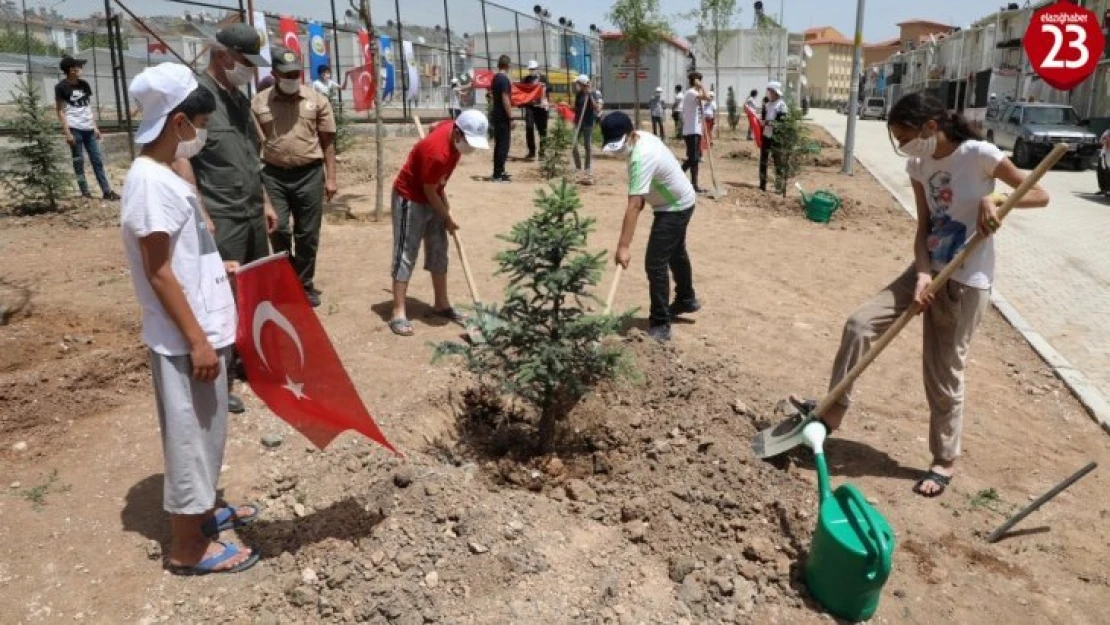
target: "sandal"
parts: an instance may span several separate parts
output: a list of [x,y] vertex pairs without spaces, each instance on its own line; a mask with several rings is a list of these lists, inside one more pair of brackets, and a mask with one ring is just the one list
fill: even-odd
[[233,544],[219,542],[224,547],[221,552],[203,559],[194,566],[185,566],[169,565],[170,573],[181,576],[200,576],[215,573],[236,573],[244,571],[252,567],[260,560],[261,556],[257,551],[253,550],[247,559],[235,566],[227,569],[218,569],[220,565],[238,556],[241,552],[240,548]]
[[433,310],[433,316],[450,320],[461,325],[465,325],[469,318],[467,315],[459,311],[453,307],[448,307],[447,309],[441,310]]
[[[249,525],[257,520],[261,510],[255,504],[245,504],[237,507],[227,506],[217,509],[212,517],[201,526],[201,531],[205,537],[215,539],[221,532]],[[247,515],[237,515],[238,508],[248,508],[252,511]]]
[[391,331],[398,336],[410,337],[414,335],[414,329],[411,322],[408,319],[402,318],[390,320],[388,324]]
[[[951,476],[947,476],[930,469],[925,476],[916,482],[912,492],[925,497],[932,498],[942,495],[951,481]],[[933,493],[924,493],[921,487],[926,482],[932,482],[940,488]]]

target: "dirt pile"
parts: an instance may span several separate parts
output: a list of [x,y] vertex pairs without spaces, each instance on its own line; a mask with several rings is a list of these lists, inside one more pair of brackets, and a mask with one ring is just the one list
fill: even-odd
[[[813,488],[790,473],[750,459],[749,442],[755,426],[745,390],[753,387],[735,360],[702,358],[650,344],[635,329],[630,340],[643,380],[606,389],[578,407],[571,424],[578,433],[562,456],[541,457],[526,463],[478,456],[468,447],[439,445],[400,464],[360,441],[349,440],[321,455],[292,442],[269,456],[266,480],[256,486],[266,508],[265,519],[241,531],[242,539],[267,553],[253,592],[203,604],[164,602],[162,616],[225,620],[261,614],[259,622],[360,622],[402,624],[474,622],[562,622],[585,618],[589,622],[751,622],[758,613],[786,614],[803,606],[798,567],[812,526]],[[574,526],[593,537],[574,536]],[[571,596],[590,600],[566,603]]]

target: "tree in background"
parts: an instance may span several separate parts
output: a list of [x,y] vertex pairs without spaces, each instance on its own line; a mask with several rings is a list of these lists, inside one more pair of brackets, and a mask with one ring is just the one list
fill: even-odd
[[630,317],[632,311],[619,315],[592,314],[584,306],[601,279],[607,253],[589,254],[586,241],[597,220],[580,215],[581,203],[575,189],[564,180],[549,193],[539,190],[535,202],[537,210],[527,219],[514,225],[509,235],[500,236],[512,246],[496,255],[500,274],[509,276],[505,302],[500,307],[479,305],[476,316],[468,322],[480,330],[485,340],[468,345],[449,341],[436,346],[436,358],[453,355],[462,357],[478,385],[477,390],[522,400],[532,408],[537,437],[532,449],[542,454],[551,450],[559,427],[576,405],[598,384],[630,371],[628,360],[619,343],[606,342]]
[[785,197],[789,181],[798,178],[801,174],[806,156],[812,144],[808,126],[803,122],[804,116],[800,108],[792,103],[788,103],[789,111],[786,117],[776,120],[774,126],[775,149],[778,153],[778,166],[775,170],[775,189]]
[[633,76],[634,90],[634,121],[637,128],[640,124],[641,114],[640,84],[639,73],[643,52],[670,38],[673,32],[660,12],[658,0],[616,0],[607,17],[622,33],[622,41],[633,58],[634,68]]
[[381,108],[381,94],[383,90],[380,84],[382,61],[380,41],[378,34],[373,25],[370,0],[356,0],[350,0],[351,7],[362,22],[369,35],[373,61],[372,74],[375,83],[374,94],[376,160],[375,169],[375,200],[374,219],[379,222],[384,216],[385,191],[384,168],[384,133],[383,118]]
[[573,138],[573,131],[565,119],[560,115],[556,115],[555,123],[549,127],[548,135],[543,139],[543,157],[540,164],[540,172],[545,181],[565,177],[569,166],[567,155],[572,146]]
[[739,14],[739,9],[736,0],[701,0],[699,8],[695,12],[697,23],[696,43],[698,47],[705,56],[713,62],[715,76],[714,88],[719,90],[721,85],[720,74],[720,57],[730,42],[736,34],[734,30],[734,23]]
[[727,91],[727,97],[726,104],[727,108],[728,122],[731,130],[735,131],[740,119],[739,108],[734,89],[731,85]]
[[767,81],[773,80],[772,68],[779,59],[785,31],[774,19],[764,13],[757,17],[757,32],[753,50],[754,56],[756,60],[767,67]]
[[25,214],[44,212],[56,212],[60,210],[59,202],[68,196],[72,183],[71,176],[63,166],[71,161],[62,151],[56,127],[46,113],[45,102],[40,89],[31,77],[23,76],[18,84],[16,98],[17,116],[7,127],[25,143],[14,150],[15,169],[4,170],[2,178],[3,185],[20,201],[15,211]]

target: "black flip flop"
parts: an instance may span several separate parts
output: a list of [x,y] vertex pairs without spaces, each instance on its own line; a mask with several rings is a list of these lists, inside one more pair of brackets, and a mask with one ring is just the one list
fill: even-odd
[[[914,487],[913,492],[921,496],[929,498],[937,497],[944,493],[950,483],[952,478],[936,472],[930,469],[925,476],[916,482]],[[926,493],[921,490],[923,484],[930,481],[941,487],[933,493]]]

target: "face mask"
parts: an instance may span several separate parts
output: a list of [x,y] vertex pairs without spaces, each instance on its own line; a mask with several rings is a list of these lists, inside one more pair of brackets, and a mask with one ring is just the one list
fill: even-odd
[[936,151],[937,141],[936,134],[927,138],[916,137],[898,150],[911,157],[924,158],[931,158]]
[[175,158],[180,159],[187,159],[191,158],[200,152],[204,147],[206,143],[207,133],[207,129],[197,129],[194,127],[196,134],[196,138],[189,140],[181,140],[177,147],[176,151]]
[[281,79],[278,83],[279,90],[287,95],[292,95],[297,93],[300,88],[300,81],[296,79]]
[[462,154],[469,154],[474,152],[475,148],[472,146],[464,139],[455,139],[454,144],[455,148]]
[[227,79],[233,86],[243,86],[249,84],[255,75],[255,69],[236,62],[234,67],[226,72]]

